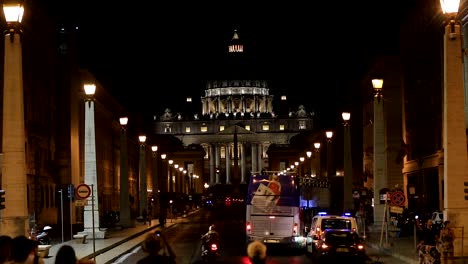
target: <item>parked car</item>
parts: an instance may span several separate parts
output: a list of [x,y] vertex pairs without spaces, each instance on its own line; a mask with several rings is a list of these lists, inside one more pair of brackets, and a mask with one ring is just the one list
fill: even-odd
[[366,249],[364,241],[356,232],[350,229],[325,229],[321,238],[317,242],[316,250],[313,256],[316,258],[321,259],[334,260],[343,258],[343,257],[349,260],[352,258],[351,263],[364,263],[367,259],[366,253]]

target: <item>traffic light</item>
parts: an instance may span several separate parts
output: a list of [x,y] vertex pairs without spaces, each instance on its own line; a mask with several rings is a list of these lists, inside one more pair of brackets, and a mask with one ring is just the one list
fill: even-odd
[[3,209],[5,209],[5,190],[0,190],[0,210]]

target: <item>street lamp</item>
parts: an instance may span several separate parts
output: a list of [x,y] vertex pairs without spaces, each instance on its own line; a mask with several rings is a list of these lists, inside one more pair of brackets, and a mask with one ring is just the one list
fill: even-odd
[[320,152],[320,148],[321,144],[318,142],[316,142],[315,144],[314,142],[315,154],[316,152],[315,156],[316,168],[315,175],[316,177],[320,177],[321,175],[321,169]]
[[146,167],[146,163],[145,146],[146,136],[141,134],[138,138],[140,143],[140,150],[139,154],[140,164],[140,178],[139,176],[140,182],[140,204],[139,202],[140,208],[140,213],[139,218],[143,220],[144,221],[146,221],[145,216],[147,216],[148,211],[147,210],[147,186]]
[[301,170],[300,174],[301,172],[300,176],[303,176],[304,172],[304,164],[305,158],[301,156],[299,159],[301,164]]
[[83,233],[89,234],[95,238],[105,238],[105,231],[100,231],[99,216],[99,209],[97,173],[96,146],[95,141],[94,96],[96,89],[96,84],[84,84],[84,90],[86,95],[85,106],[85,124],[84,147],[84,163],[85,183],[92,188],[91,203],[85,206],[84,217],[84,229]]
[[308,166],[309,164],[308,169],[308,173],[311,178],[312,174],[312,167],[311,169],[312,165],[311,159],[312,155],[312,151],[308,151],[307,150],[306,155],[308,158],[308,164],[309,162]]
[[196,192],[197,187],[196,180],[200,177],[197,175],[193,175],[192,173],[192,194],[195,194]]
[[386,200],[382,200],[380,196],[381,191],[387,187],[386,155],[385,142],[385,131],[383,97],[383,79],[372,79],[374,98],[373,106],[374,110],[373,131],[373,179],[374,201],[374,224],[381,227],[381,223],[385,220],[383,218]]
[[172,166],[174,161],[172,160],[168,160],[168,164],[169,164],[168,168],[169,172],[169,179],[168,183],[169,188],[169,192],[172,193],[174,192],[173,180],[172,171]]
[[179,181],[178,182],[178,177],[179,173],[178,172],[179,168],[179,164],[174,164],[174,174],[172,180],[172,184],[174,184],[174,191],[177,192],[178,192],[178,185],[177,185]]
[[[463,63],[465,50],[462,50],[463,36],[460,23],[456,18],[458,13],[460,0],[441,0],[441,6],[443,11],[447,17],[447,22],[445,26],[444,43],[444,92],[443,115],[443,139],[444,163],[443,184],[444,220],[449,219],[453,226],[468,226],[468,210],[467,203],[468,197],[467,193],[468,185],[467,175],[468,169],[468,160],[466,148],[467,144],[466,137],[465,111],[464,108],[465,104]],[[464,248],[456,247],[455,255],[463,255],[459,253],[467,252],[468,243],[461,242]],[[460,249],[462,252],[456,252]]]
[[344,129],[344,173],[343,178],[344,176],[343,183],[343,212],[349,212],[353,210],[354,204],[352,193],[353,176],[352,161],[351,141],[350,122],[350,118],[351,114],[348,112],[343,112],[342,114]]
[[333,176],[334,174],[333,170],[332,149],[332,143],[333,131],[326,131],[325,134],[326,134],[327,142],[327,177],[329,178]]
[[128,123],[128,117],[123,117],[119,119],[121,127],[121,135],[120,140],[121,140],[120,163],[120,225],[123,227],[132,227],[133,225],[131,221],[130,207],[129,200],[129,193],[128,170],[128,156],[126,127]]
[[[158,164],[158,158],[157,154],[158,146],[154,145],[152,146],[151,146],[153,162],[153,170],[152,168],[153,177],[152,184],[153,182],[152,193],[152,199],[156,199],[159,193],[159,184],[158,173],[157,171],[158,167],[157,162]],[[159,213],[159,209],[158,202],[157,202],[155,203],[154,203],[156,208],[153,211],[153,217],[155,217]]]
[[160,155],[162,162],[163,167],[162,170],[164,173],[164,177],[161,178],[161,186],[160,188],[162,193],[166,193],[168,190],[168,181],[167,183],[168,172],[166,168],[165,168],[167,165],[166,160],[167,156],[168,155],[163,153],[163,154]]
[[3,91],[3,134],[2,143],[3,147],[2,184],[3,189],[10,190],[5,195],[5,209],[2,210],[2,221],[0,221],[0,233],[6,234],[15,237],[19,235],[24,235],[28,233],[27,227],[29,223],[28,212],[26,163],[25,152],[24,106],[23,89],[22,56],[21,35],[22,29],[21,24],[24,8],[19,1],[16,3],[4,2],[3,8],[7,25],[7,29],[4,33],[4,73],[3,78],[4,82]]

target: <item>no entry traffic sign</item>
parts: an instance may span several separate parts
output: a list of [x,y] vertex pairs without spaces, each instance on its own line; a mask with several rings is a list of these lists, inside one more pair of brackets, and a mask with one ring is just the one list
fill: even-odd
[[406,199],[404,193],[400,191],[396,191],[391,194],[391,204],[395,206],[403,206],[405,202]]
[[91,189],[89,185],[85,184],[81,184],[76,187],[76,195],[78,199],[86,199],[90,196],[91,192]]

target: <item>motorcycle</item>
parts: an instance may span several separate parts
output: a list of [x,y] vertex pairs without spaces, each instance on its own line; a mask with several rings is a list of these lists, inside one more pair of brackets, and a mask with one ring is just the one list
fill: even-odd
[[52,229],[52,227],[48,226],[44,226],[43,230],[36,236],[36,240],[38,241],[40,245],[50,245],[52,240],[49,233]]
[[219,240],[215,238],[209,238],[205,239],[202,240],[204,240],[202,244],[201,257],[204,262],[214,262],[219,256]]

